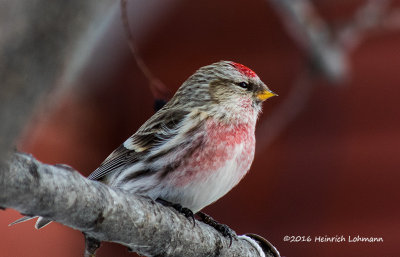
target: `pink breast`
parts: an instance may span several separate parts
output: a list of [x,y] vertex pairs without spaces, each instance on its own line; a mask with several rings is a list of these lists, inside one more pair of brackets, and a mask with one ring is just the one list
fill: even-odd
[[207,134],[203,145],[196,150],[191,156],[191,160],[179,168],[181,174],[176,180],[176,185],[183,186],[194,181],[200,181],[205,180],[214,173],[219,171],[225,165],[229,162],[235,161],[237,166],[231,171],[236,174],[231,175],[240,177],[244,176],[250,166],[253,159],[255,142],[254,137],[254,126],[247,124],[232,126],[234,125],[222,125],[211,120],[207,122],[206,127]]

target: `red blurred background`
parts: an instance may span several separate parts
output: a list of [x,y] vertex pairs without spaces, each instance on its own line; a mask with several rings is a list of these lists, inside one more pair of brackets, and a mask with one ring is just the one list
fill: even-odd
[[[369,33],[349,57],[349,79],[334,86],[323,79],[314,79],[310,99],[304,108],[271,145],[260,147],[250,172],[244,180],[227,195],[204,211],[223,223],[227,224],[239,234],[250,233],[260,234],[274,244],[283,256],[399,256],[398,243],[400,239],[399,173],[400,135],[399,102],[400,30],[390,31],[379,30]],[[269,119],[269,115],[286,97],[300,71],[307,65],[305,53],[288,34],[280,18],[266,0],[243,1],[188,1],[170,0],[163,2],[152,0],[145,3],[129,2],[128,12],[137,49],[153,73],[165,83],[172,93],[198,68],[219,60],[232,60],[250,66],[278,96],[266,102],[259,122]],[[43,162],[69,164],[86,175],[92,172],[109,153],[134,132],[147,119],[153,114],[153,99],[146,79],[138,68],[127,45],[117,4],[107,20],[93,47],[84,57],[85,61],[73,76],[72,85],[54,100],[40,108],[40,112],[27,128],[19,143],[19,149],[31,153]],[[1,256],[83,256],[83,236],[78,232],[54,222],[38,232],[33,227],[33,221],[7,228],[9,223],[21,216],[15,211],[1,212],[0,226]],[[354,13],[365,1],[321,1],[313,2],[328,24],[335,24],[351,18]],[[283,241],[285,236],[350,236],[383,237],[384,243],[320,243],[312,242],[292,243]],[[98,256],[134,256],[123,247],[105,242],[99,251]],[[258,137],[264,136],[263,131],[258,131]],[[393,8],[399,5],[397,0]]]

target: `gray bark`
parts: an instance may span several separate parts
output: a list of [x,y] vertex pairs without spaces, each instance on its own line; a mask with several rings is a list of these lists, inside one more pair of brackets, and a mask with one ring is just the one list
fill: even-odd
[[96,181],[88,180],[70,167],[65,165],[49,165],[41,163],[31,156],[24,154],[14,154],[10,159],[8,168],[3,169],[0,174],[0,205],[4,208],[13,208],[21,212],[32,216],[37,215],[59,222],[65,225],[83,232],[87,235],[101,241],[112,241],[126,246],[134,251],[147,256],[278,256],[273,248],[262,250],[263,244],[247,238],[241,237],[234,239],[231,246],[229,238],[224,237],[213,228],[198,221],[193,225],[192,221],[174,210],[163,206],[149,199],[128,194],[123,191],[111,188],[106,185]]

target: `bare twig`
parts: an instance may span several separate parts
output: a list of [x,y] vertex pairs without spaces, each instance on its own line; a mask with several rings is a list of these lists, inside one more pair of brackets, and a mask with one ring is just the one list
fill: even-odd
[[121,12],[121,17],[123,24],[129,47],[139,68],[147,79],[149,83],[150,90],[156,100],[168,100],[170,93],[168,89],[161,80],[156,77],[151,71],[142,58],[138,52],[136,47],[134,41],[129,23],[129,20],[127,16],[127,0],[120,0]]
[[269,0],[269,1],[281,17],[289,33],[300,46],[300,47],[306,51],[308,58],[312,61],[314,66],[320,70],[320,73],[330,80],[334,82],[342,81],[347,76],[348,70],[348,62],[347,57],[334,39],[327,25],[318,14],[313,5],[309,0]]
[[272,6],[280,16],[283,23],[286,27],[288,32],[292,37],[306,53],[307,65],[293,82],[292,87],[288,95],[269,116],[266,120],[262,121],[257,130],[257,147],[256,152],[259,153],[268,147],[297,116],[305,107],[312,92],[314,82],[314,78],[323,77],[336,84],[344,80],[348,74],[348,60],[346,54],[335,40],[328,26],[318,14],[310,0],[269,0]]
[[390,0],[369,0],[362,6],[357,10],[355,14],[353,19],[344,27],[339,31],[337,38],[338,42],[342,45],[345,51],[350,52],[356,48],[361,42],[364,38],[367,31],[378,27],[385,23],[386,17],[389,12]]
[[188,219],[171,208],[165,207],[149,199],[128,194],[123,191],[111,188],[99,182],[88,180],[72,169],[64,165],[49,165],[43,164],[26,154],[15,154],[10,160],[8,169],[2,170],[0,174],[0,206],[12,208],[29,215],[39,215],[56,221],[75,229],[82,231],[86,236],[101,241],[111,241],[127,246],[132,250],[146,256],[279,256],[260,252],[261,247],[247,238],[237,238],[229,248],[229,240],[212,228],[200,222],[196,222],[196,226]]
[[[280,16],[289,33],[293,38],[307,54],[307,57],[310,61],[310,66],[306,68],[307,71],[300,72],[298,79],[293,82],[292,88],[288,96],[273,112],[268,119],[261,124],[257,131],[258,137],[257,152],[267,147],[288,125],[293,120],[304,107],[312,91],[314,77],[323,77],[336,84],[344,80],[349,75],[349,52],[355,49],[365,37],[366,32],[372,29],[379,27],[391,29],[400,29],[400,13],[398,10],[390,11],[390,0],[369,0],[357,10],[352,20],[339,33],[333,34],[329,27],[319,15],[310,0],[268,0],[272,5]],[[307,70],[313,70],[312,74]]]

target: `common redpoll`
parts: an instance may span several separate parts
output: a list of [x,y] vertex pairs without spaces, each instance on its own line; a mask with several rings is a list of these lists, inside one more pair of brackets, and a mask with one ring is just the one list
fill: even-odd
[[195,213],[220,198],[233,188],[244,176],[250,168],[254,157],[255,143],[255,125],[263,101],[275,95],[260,79],[252,70],[243,65],[228,61],[221,61],[210,65],[202,67],[186,80],[169,102],[141,126],[136,133],[129,138],[113,152],[104,161],[88,178],[94,180],[98,180],[112,187],[120,188],[132,193],[149,197],[155,200],[159,199],[188,208]]
[[182,205],[195,213],[220,198],[233,188],[243,177],[249,169],[254,157],[255,143],[255,126],[258,115],[261,109],[261,102],[274,95],[253,71],[245,66],[237,63],[226,61],[221,61],[201,68],[186,80],[169,102],[140,127],[138,131],[113,152],[108,157],[88,178],[94,180],[99,180],[113,187],[121,188],[133,193]]

